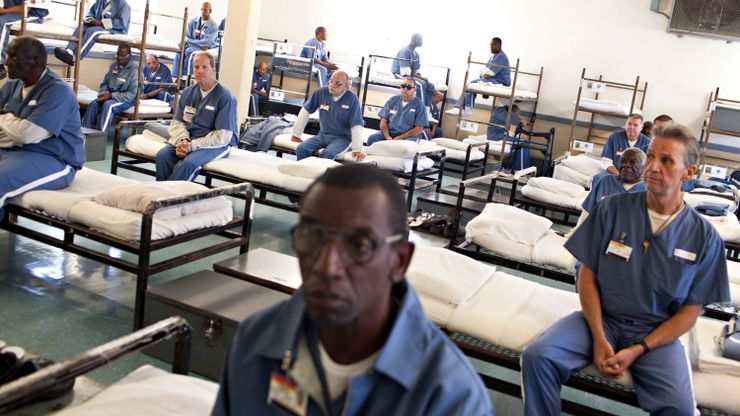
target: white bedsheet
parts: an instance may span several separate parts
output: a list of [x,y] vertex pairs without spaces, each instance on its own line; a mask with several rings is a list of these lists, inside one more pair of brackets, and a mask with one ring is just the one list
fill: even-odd
[[728,213],[728,215],[719,217],[703,215],[700,215],[714,226],[722,239],[727,242],[740,242],[740,224],[737,217],[734,213]]
[[[372,155],[374,156],[367,156],[364,160],[368,162],[375,162],[377,167],[388,171],[410,173],[413,171],[413,158],[382,156]],[[423,156],[418,159],[417,167],[417,171],[421,171],[431,169],[434,165],[434,161],[426,156]],[[351,152],[346,152],[337,156],[336,160],[348,162],[354,161],[354,159],[351,155]]]
[[[511,87],[500,84],[496,84],[488,82],[469,83],[467,90],[472,92],[506,98],[511,96]],[[514,95],[515,99],[525,101],[536,101],[538,97],[536,92],[518,88],[515,90]]]
[[693,344],[698,348],[698,354],[692,350],[692,356],[696,357],[696,364],[701,372],[709,374],[725,374],[740,377],[740,362],[735,360],[722,357],[721,353],[715,339],[720,336],[724,322],[711,319],[699,319],[697,321],[695,334],[697,343]]
[[552,224],[550,220],[521,209],[506,204],[488,203],[480,214],[466,224],[466,238],[470,240],[479,235],[486,234],[494,234],[504,239],[517,242],[526,245],[532,246],[543,236],[548,233]]
[[[19,205],[25,208],[44,212],[56,218],[79,223],[121,239],[132,241],[139,240],[141,227],[141,214],[103,205],[94,201],[95,196],[115,186],[133,185],[139,182],[113,175],[83,168],[78,173],[70,186],[61,190],[53,191],[42,190],[29,192],[13,200],[13,204]],[[152,239],[155,240],[182,234],[194,230],[228,223],[233,217],[233,210],[231,206],[173,219],[153,219]]]
[[280,172],[279,167],[288,163],[299,163],[264,153],[252,152],[232,147],[229,157],[212,161],[204,165],[204,170],[226,174],[250,182],[254,182],[272,186],[294,192],[304,192],[314,180],[310,179],[288,175]]
[[[451,159],[459,161],[465,161],[467,150],[471,143],[467,143],[463,141],[459,141],[454,139],[444,138],[438,138],[431,141],[440,146],[445,148],[445,155],[447,159]],[[486,155],[478,148],[471,148],[470,161],[475,161],[482,160]]]
[[219,387],[217,383],[196,377],[173,374],[149,365],[144,365],[117,382],[111,385],[83,404],[65,409],[55,415],[62,416],[95,416],[104,414],[113,416],[146,415],[158,416],[171,415],[191,416],[209,414],[215,402]]
[[[179,46],[178,42],[156,35],[148,34],[146,41],[146,49],[151,49],[178,50],[179,52]],[[104,34],[99,37],[99,40],[102,40],[116,42],[123,42],[131,44],[136,44],[141,42],[141,34]]]
[[[291,141],[292,136],[292,132],[290,133],[282,133],[277,135],[273,140],[273,145],[278,146],[289,149],[295,151],[300,143]],[[305,133],[301,135],[301,140],[305,141],[315,136],[307,134]]]
[[[34,32],[53,35],[71,36],[77,26],[77,22],[67,22],[56,20],[52,18],[44,18],[43,23],[26,23],[26,32]],[[20,21],[12,24],[10,29],[13,31],[19,31],[21,27]]]
[[521,190],[522,194],[528,198],[548,204],[572,209],[581,210],[581,205],[588,193],[582,186],[563,180],[546,177],[531,178]]
[[575,268],[576,260],[574,256],[563,247],[567,239],[557,234],[551,230],[536,242],[532,250],[532,261],[536,263],[553,266],[575,274]]
[[553,178],[573,183],[581,186],[587,189],[591,189],[592,179],[593,177],[582,173],[561,163],[554,166]]

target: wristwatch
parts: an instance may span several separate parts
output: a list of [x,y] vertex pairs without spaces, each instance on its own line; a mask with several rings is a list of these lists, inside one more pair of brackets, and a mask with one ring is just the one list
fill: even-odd
[[643,349],[643,354],[649,353],[650,349],[644,339],[642,339],[640,340],[635,342],[633,345],[640,345]]

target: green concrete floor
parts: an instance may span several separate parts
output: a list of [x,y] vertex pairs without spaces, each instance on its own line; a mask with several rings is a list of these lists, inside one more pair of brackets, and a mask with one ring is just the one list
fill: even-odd
[[[133,275],[28,239],[0,231],[0,328],[0,338],[10,345],[17,345],[35,353],[59,361],[130,332],[133,320],[133,299],[134,279]],[[297,218],[297,214],[260,205],[256,205],[250,245],[252,249],[261,247],[293,255],[289,240],[289,229]],[[134,353],[89,374],[90,379],[103,384],[109,385],[145,363],[167,369],[170,365],[141,353]],[[149,285],[157,285],[199,270],[212,269],[212,264],[235,255],[239,252],[236,249],[152,276]],[[642,414],[639,410],[581,394],[565,391],[565,395],[570,399],[591,405],[596,404],[608,412],[618,414]],[[517,415],[522,413],[521,400],[495,392],[490,392],[498,415]],[[518,373],[473,360],[474,366],[517,383]],[[109,173],[110,159],[89,163],[85,166]],[[119,175],[147,181],[153,178],[126,171],[119,171]],[[552,285],[553,282],[518,272],[506,270],[511,273]],[[440,239],[424,238],[426,244],[443,245]],[[126,256],[111,248],[110,254]],[[208,244],[208,239],[189,244]],[[445,183],[455,183],[456,179],[446,178]],[[47,227],[39,226],[43,231],[53,232]],[[110,139],[107,154],[111,156]],[[236,207],[244,206],[237,201]],[[91,242],[91,246],[102,247]]]

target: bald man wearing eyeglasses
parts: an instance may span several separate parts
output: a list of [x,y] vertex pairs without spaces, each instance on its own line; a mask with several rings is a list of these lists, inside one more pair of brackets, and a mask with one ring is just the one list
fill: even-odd
[[290,299],[265,310],[241,324],[228,353],[213,414],[304,415],[492,415],[493,408],[481,380],[467,360],[445,335],[425,318],[417,296],[404,277],[415,247],[408,240],[404,196],[394,177],[377,168],[363,164],[350,164],[331,169],[311,185],[300,204],[300,217],[292,232],[293,246],[298,256],[303,285]]

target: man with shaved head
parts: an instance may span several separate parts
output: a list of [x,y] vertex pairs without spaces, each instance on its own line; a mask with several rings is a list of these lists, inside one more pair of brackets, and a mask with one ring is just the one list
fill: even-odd
[[423,102],[425,107],[431,107],[433,99],[436,93],[434,83],[430,81],[419,72],[420,68],[420,58],[416,49],[423,45],[423,39],[420,34],[416,33],[412,35],[410,43],[399,51],[392,65],[391,71],[397,78],[408,77],[412,77],[415,81],[417,85],[417,95]]
[[250,102],[250,114],[257,117],[262,109],[263,111],[268,101],[268,93],[271,83],[271,75],[267,71],[267,65],[265,62],[261,62],[258,66],[253,75]]
[[176,55],[174,73],[175,76],[181,75],[190,76],[193,72],[193,60],[195,52],[207,50],[218,47],[218,40],[219,24],[211,17],[212,9],[210,2],[203,2],[201,9],[201,15],[191,20],[187,26],[185,38],[186,44],[182,61],[180,64],[182,71],[177,66],[179,55]]
[[[356,95],[349,89],[351,84],[347,74],[342,70],[334,72],[330,79],[328,86],[317,89],[299,112],[298,119],[294,127],[292,141],[297,142],[302,142],[297,148],[296,154],[298,160],[309,157],[321,149],[320,157],[331,159],[351,148],[353,157],[357,160],[365,158],[361,152],[362,146],[362,127],[363,123],[360,104]],[[319,134],[303,142],[301,138],[310,114],[318,110],[319,112],[320,130]]]
[[172,83],[173,79],[170,69],[165,65],[160,62],[158,57],[154,54],[148,54],[145,67],[142,70],[143,79],[145,83],[153,83],[143,85],[141,97],[142,100],[151,99],[155,99],[163,101],[170,102],[174,99],[173,95],[169,93],[170,89],[165,83]]
[[138,87],[138,65],[133,61],[130,47],[126,45],[119,45],[116,56],[116,61],[110,66],[99,87],[99,94],[96,100],[90,103],[83,118],[82,125],[89,128],[97,129],[104,132],[108,130],[116,115],[128,109],[134,104]]
[[30,190],[57,189],[68,186],[85,161],[84,141],[80,127],[79,108],[75,95],[69,85],[46,67],[47,54],[44,45],[38,40],[29,36],[21,36],[12,41],[8,47],[6,65],[9,79],[0,89],[0,106],[3,110],[0,116],[0,220],[4,216],[2,208],[9,200]]

